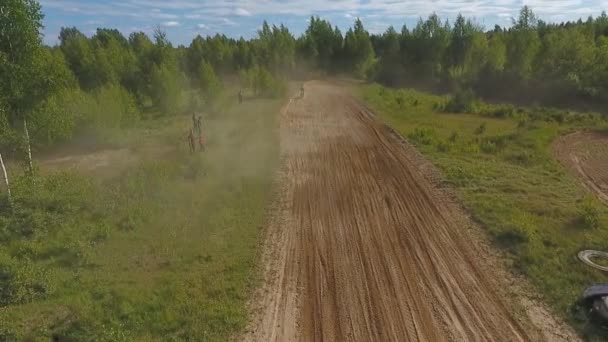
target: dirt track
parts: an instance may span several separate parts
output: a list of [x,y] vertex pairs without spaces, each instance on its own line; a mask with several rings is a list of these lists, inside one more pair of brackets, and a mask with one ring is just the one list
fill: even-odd
[[281,117],[281,146],[285,164],[279,196],[268,233],[265,270],[266,285],[259,290],[254,307],[256,318],[244,339],[254,341],[535,341],[543,339],[543,332],[527,322],[529,318],[515,318],[513,301],[507,305],[494,277],[501,277],[501,271],[486,273],[477,258],[476,248],[462,223],[462,217],[448,199],[422,175],[416,159],[394,136],[357,102],[335,86],[318,82],[307,83],[305,98],[290,102]]
[[608,135],[597,132],[578,132],[559,138],[553,145],[553,149],[554,153],[560,162],[580,178],[588,189],[595,193],[599,199],[608,204]]

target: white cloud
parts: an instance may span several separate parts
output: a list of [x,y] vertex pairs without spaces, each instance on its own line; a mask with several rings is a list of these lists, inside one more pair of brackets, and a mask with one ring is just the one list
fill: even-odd
[[208,29],[209,27],[208,25],[201,23],[200,23],[195,26],[199,29]]
[[175,19],[179,18],[179,16],[175,14],[167,13],[155,13],[153,12],[145,16],[149,18],[166,19]]
[[235,22],[227,18],[220,18],[220,23],[225,26],[237,26],[239,25]]
[[[57,32],[60,26],[81,25],[88,29],[86,20],[101,21],[109,27],[116,27],[128,33],[126,26],[154,27],[160,23],[167,27],[177,26],[170,35],[173,40],[189,40],[188,34],[200,29],[197,23],[204,22],[208,31],[223,32],[232,35],[246,34],[265,19],[275,20],[276,24],[285,23],[298,35],[305,24],[304,20],[312,15],[317,15],[328,20],[344,29],[351,25],[355,17],[361,17],[369,31],[382,32],[391,24],[398,27],[405,23],[411,27],[420,16],[425,17],[434,12],[444,19],[449,19],[451,23],[459,12],[489,27],[498,24],[509,27],[512,17],[517,17],[520,8],[525,4],[529,5],[540,18],[549,22],[558,22],[599,15],[603,9],[608,8],[608,0],[254,0],[79,0],[39,0],[46,14],[45,23],[47,27],[45,41],[53,42],[51,32]],[[62,14],[68,19],[58,18]]]
[[608,4],[607,0],[437,0],[410,0],[406,1],[386,0],[268,0],[259,1],[243,0],[217,0],[211,1],[189,0],[109,0],[102,2],[87,2],[76,0],[40,0],[44,8],[51,8],[63,11],[73,11],[87,15],[97,15],[135,17],[142,20],[159,19],[176,19],[176,12],[189,19],[195,19],[215,17],[250,16],[264,17],[274,15],[308,16],[314,14],[325,14],[340,15],[349,19],[354,18],[356,12],[360,16],[372,14],[382,18],[391,19],[424,17],[433,12],[443,17],[453,18],[459,13],[471,17],[481,18],[492,17],[497,18],[499,14],[515,16],[523,4],[529,5],[543,20],[552,21],[564,15],[572,19],[589,15],[598,15]]
[[243,8],[236,8],[235,13],[238,16],[251,16],[251,13],[247,10]]
[[168,27],[173,27],[180,26],[180,22],[176,21],[169,21],[162,23],[163,26]]

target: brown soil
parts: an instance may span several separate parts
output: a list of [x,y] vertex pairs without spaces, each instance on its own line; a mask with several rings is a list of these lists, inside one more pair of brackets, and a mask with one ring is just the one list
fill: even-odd
[[437,173],[406,143],[379,122],[358,102],[344,93],[339,86],[318,82],[308,82],[304,99],[295,99],[286,106],[281,119],[281,144],[284,166],[280,179],[280,190],[267,234],[263,271],[265,282],[256,295],[252,307],[254,318],[243,340],[249,341],[502,341],[575,340],[575,336],[533,299],[526,297],[513,297],[510,288],[520,288],[504,269],[492,263],[493,256],[485,254],[476,234],[471,234],[471,223],[445,192],[436,186]]
[[554,153],[560,162],[582,180],[585,186],[597,195],[599,199],[608,204],[608,135],[598,132],[577,132],[557,139],[553,146]]

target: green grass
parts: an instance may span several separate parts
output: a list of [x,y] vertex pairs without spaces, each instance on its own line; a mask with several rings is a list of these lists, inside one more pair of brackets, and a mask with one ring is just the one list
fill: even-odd
[[[546,109],[518,109],[507,106],[481,105],[476,114],[457,114],[444,112],[448,99],[411,90],[393,90],[370,84],[360,89],[361,96],[382,119],[408,139],[442,171],[447,181],[456,191],[459,198],[472,215],[489,233],[496,245],[504,249],[512,259],[514,269],[526,275],[545,296],[550,304],[565,317],[570,318],[569,309],[586,286],[605,281],[605,275],[582,264],[575,256],[580,249],[608,250],[608,209],[585,190],[580,182],[555,161],[550,151],[550,143],[559,135],[584,128],[602,128],[607,126],[606,122],[593,115],[570,113]],[[582,333],[591,333],[572,320]]]
[[253,100],[241,106],[232,105],[204,120],[204,131],[208,138],[208,152],[190,156],[185,139],[190,117],[166,118],[143,122],[116,139],[118,145],[131,148],[142,160],[119,177],[97,177],[72,173],[44,174],[35,180],[14,176],[15,211],[11,213],[6,202],[0,204],[0,295],[0,340],[48,341],[54,335],[62,341],[112,341],[225,340],[243,328],[247,321],[246,301],[256,278],[254,270],[259,240],[265,217],[265,207],[270,200],[273,172],[278,163],[277,115],[281,100]]

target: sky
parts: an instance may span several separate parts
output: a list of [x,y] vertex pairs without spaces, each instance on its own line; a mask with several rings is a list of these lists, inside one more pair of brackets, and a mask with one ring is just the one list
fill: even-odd
[[248,38],[255,36],[263,21],[267,20],[271,24],[285,24],[296,36],[305,31],[310,15],[316,15],[329,20],[344,31],[359,17],[370,32],[381,33],[391,24],[399,30],[403,24],[413,27],[419,17],[426,17],[433,12],[452,21],[460,13],[491,29],[495,24],[507,27],[523,5],[529,5],[541,19],[550,22],[558,22],[599,15],[603,10],[608,8],[608,0],[442,0],[211,0],[39,0],[45,15],[44,41],[50,45],[56,44],[61,27],[76,27],[90,37],[98,27],[118,29],[126,35],[138,30],[151,34],[155,27],[162,26],[172,43],[188,45],[196,35],[213,35],[219,32],[236,38],[241,36]]

